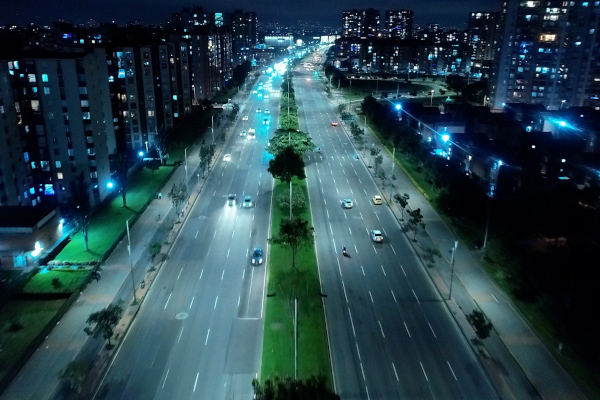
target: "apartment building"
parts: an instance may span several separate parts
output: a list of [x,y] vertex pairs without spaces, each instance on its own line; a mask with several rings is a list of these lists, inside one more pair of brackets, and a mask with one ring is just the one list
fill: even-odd
[[67,202],[70,196],[70,183],[76,181],[81,173],[89,185],[92,204],[99,203],[109,194],[106,185],[110,179],[109,158],[117,151],[111,110],[105,50],[98,48],[90,50],[64,53],[51,53],[40,50],[21,54],[1,54],[0,59],[0,206],[48,206]]

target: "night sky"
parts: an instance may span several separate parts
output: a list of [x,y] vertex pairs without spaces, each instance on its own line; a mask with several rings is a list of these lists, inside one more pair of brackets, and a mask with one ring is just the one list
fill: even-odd
[[500,11],[502,0],[424,0],[381,0],[371,3],[360,0],[331,1],[315,0],[255,0],[251,1],[231,0],[206,0],[202,1],[166,0],[3,0],[0,15],[0,25],[12,24],[25,25],[32,22],[38,25],[49,25],[53,21],[61,19],[74,23],[86,22],[89,18],[98,22],[109,21],[124,23],[137,21],[157,24],[168,21],[172,12],[178,12],[182,7],[201,6],[208,12],[230,12],[236,9],[256,12],[260,22],[280,22],[288,25],[301,19],[321,22],[330,26],[341,26],[341,10],[357,8],[365,9],[370,7],[381,10],[383,19],[385,9],[409,9],[415,12],[415,23],[423,25],[437,23],[444,27],[466,28],[468,13],[472,11]]

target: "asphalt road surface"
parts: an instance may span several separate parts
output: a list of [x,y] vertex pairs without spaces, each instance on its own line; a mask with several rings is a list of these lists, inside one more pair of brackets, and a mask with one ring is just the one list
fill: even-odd
[[[252,93],[240,116],[248,115],[247,122],[240,117],[229,135],[199,198],[184,222],[184,226],[106,376],[95,399],[251,399],[253,394],[251,381],[259,374],[262,348],[264,286],[266,281],[267,242],[270,220],[272,176],[266,171],[269,157],[265,150],[268,138],[268,127],[261,123],[266,116],[255,109],[271,109],[270,120],[277,122],[279,97],[271,95],[267,101]],[[263,265],[252,267],[250,260],[254,247],[261,247],[266,251]],[[240,131],[256,128],[256,140],[240,135]],[[253,208],[242,208],[241,204],[245,195],[252,196]],[[227,206],[227,195],[236,194],[236,205]],[[196,172],[192,172],[189,185],[194,185]],[[231,154],[231,161],[223,161],[224,154]]]
[[[495,399],[497,395],[472,351],[411,248],[406,236],[386,205],[374,205],[371,200],[374,195],[382,195],[389,199],[389,191],[380,193],[363,161],[355,158],[357,153],[342,126],[331,126],[338,119],[323,89],[323,84],[300,67],[294,80],[296,98],[299,106],[300,129],[309,133],[320,150],[307,157],[307,178],[317,241],[317,253],[323,291],[327,296],[325,304],[336,392],[344,399]],[[374,243],[368,234],[372,229],[380,230],[385,237],[383,243]],[[343,209],[341,200],[349,197],[354,203],[353,209]],[[342,257],[342,246],[346,246],[350,257]]]

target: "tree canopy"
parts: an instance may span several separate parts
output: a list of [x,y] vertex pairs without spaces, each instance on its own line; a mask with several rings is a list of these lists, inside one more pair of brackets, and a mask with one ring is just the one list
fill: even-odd
[[302,246],[310,242],[312,235],[311,229],[308,225],[308,221],[298,217],[294,217],[283,219],[281,222],[278,234],[268,240],[274,244],[286,245],[292,250],[292,268],[295,268],[295,259],[298,249]]
[[311,137],[307,134],[303,132],[295,130],[287,130],[279,129],[275,132],[275,136],[270,140],[270,144],[267,150],[270,154],[276,156],[286,149],[287,147],[291,147],[297,154],[301,156],[310,151],[314,151],[316,147],[312,141]]
[[295,177],[299,179],[304,179],[306,178],[304,169],[305,165],[301,156],[289,145],[280,152],[271,160],[269,162],[268,172],[272,174],[273,177],[287,183],[291,182],[292,178]]

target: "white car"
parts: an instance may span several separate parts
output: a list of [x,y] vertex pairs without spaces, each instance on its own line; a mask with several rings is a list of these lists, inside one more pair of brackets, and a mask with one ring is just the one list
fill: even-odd
[[375,242],[379,243],[383,242],[383,237],[382,233],[378,230],[373,230],[370,232],[370,236],[373,242]]
[[382,197],[378,195],[374,195],[372,199],[373,204],[377,205],[381,205],[383,202]]
[[342,202],[343,207],[347,209],[349,209],[353,207],[353,203],[351,199],[343,199]]
[[244,121],[248,121],[248,119],[249,119],[247,115],[246,115],[242,117],[243,122]]
[[245,134],[247,134],[245,130],[243,130],[240,132],[240,136],[243,137],[247,135]]
[[252,206],[253,205],[251,196],[247,195],[249,196],[245,196],[242,206],[244,208],[251,208]]
[[225,162],[231,161],[231,155],[229,154],[225,154],[223,158],[223,161],[227,161]]

